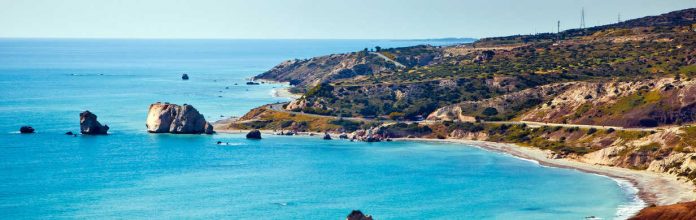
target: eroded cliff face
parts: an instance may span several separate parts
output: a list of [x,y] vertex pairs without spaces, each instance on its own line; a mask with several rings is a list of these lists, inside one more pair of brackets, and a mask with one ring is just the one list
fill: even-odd
[[[521,111],[531,108],[552,99],[554,94],[560,93],[576,83],[561,83],[557,84],[547,85],[511,93],[488,99],[477,101],[469,101],[451,105],[440,108],[429,114],[427,120],[456,121],[475,121],[477,117],[487,118],[487,117],[499,120],[506,120],[514,116]],[[487,84],[494,85],[499,85],[502,80],[494,78]],[[485,112],[486,109],[495,109],[495,114]],[[501,88],[511,89],[503,86]]]
[[148,116],[146,122],[146,126],[149,133],[163,133],[186,134],[202,134],[200,133],[210,134],[214,133],[212,125],[205,120],[204,116],[197,111],[193,106],[185,104],[181,106],[175,104],[163,103],[157,103],[151,104],[148,112]]
[[651,127],[665,125],[688,123],[696,121],[696,81],[676,80],[672,78],[664,78],[660,79],[629,82],[584,82],[576,83],[568,89],[557,95],[550,101],[522,114],[520,120],[555,123],[584,124],[629,127]]

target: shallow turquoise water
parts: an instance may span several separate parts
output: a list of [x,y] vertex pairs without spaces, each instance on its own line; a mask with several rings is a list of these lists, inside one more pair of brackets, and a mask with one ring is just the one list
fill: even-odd
[[[155,101],[193,104],[212,121],[224,116],[239,115],[258,105],[284,100],[270,96],[270,90],[280,85],[245,86],[244,79],[259,73],[286,59],[350,51],[373,45],[401,46],[419,43],[402,41],[257,41],[247,40],[225,41],[187,41],[61,40],[0,40],[0,215],[3,219],[44,218],[209,218],[276,219],[342,219],[353,209],[360,209],[380,219],[429,218],[454,219],[581,219],[588,215],[614,219],[618,209],[632,204],[634,197],[609,178],[570,170],[542,167],[535,163],[472,147],[450,144],[414,142],[358,143],[337,140],[325,141],[315,137],[268,137],[259,141],[246,140],[241,135],[159,135],[146,133],[144,123],[148,105]],[[79,130],[78,115],[84,108],[94,112],[111,127],[109,136],[64,136],[63,132]],[[31,135],[17,134],[16,130],[25,123],[34,126],[39,133]],[[190,81],[181,81],[179,77],[184,71],[192,77]],[[229,145],[215,145],[216,141],[229,142]]]

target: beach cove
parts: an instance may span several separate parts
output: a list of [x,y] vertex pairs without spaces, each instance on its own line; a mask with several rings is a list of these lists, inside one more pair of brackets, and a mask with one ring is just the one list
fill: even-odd
[[[457,148],[455,144],[402,142],[362,143],[343,141],[324,141],[318,137],[292,137],[270,136],[260,141],[245,140],[242,135],[221,134],[209,136],[189,135],[147,134],[144,125],[148,104],[158,101],[193,104],[211,121],[232,116],[238,116],[255,107],[288,99],[269,95],[278,84],[245,85],[246,79],[285,59],[349,51],[383,42],[308,42],[297,47],[297,42],[259,41],[250,48],[239,46],[250,42],[206,41],[130,41],[68,40],[55,42],[48,40],[21,40],[2,43],[3,57],[12,57],[0,62],[2,90],[2,139],[8,143],[2,147],[1,212],[3,216],[21,218],[195,217],[223,218],[257,216],[272,218],[337,218],[354,209],[362,209],[380,219],[417,218],[505,218],[532,219],[556,217],[575,218],[594,216],[606,218],[628,217],[620,211],[628,207],[637,207],[634,192],[628,191],[611,179],[571,170],[542,167],[530,162],[474,148]],[[63,135],[67,131],[77,131],[77,113],[87,109],[99,115],[99,120],[111,127],[109,136],[96,137]],[[26,123],[37,129],[36,135],[19,135],[15,130]],[[183,72],[192,78],[186,82],[180,79]],[[297,52],[299,47],[314,49]],[[398,41],[393,46],[410,44]],[[121,56],[134,53],[140,56]]]

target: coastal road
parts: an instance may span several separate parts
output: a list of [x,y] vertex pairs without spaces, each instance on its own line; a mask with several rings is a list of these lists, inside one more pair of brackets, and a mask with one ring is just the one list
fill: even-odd
[[382,54],[378,52],[370,52],[370,54],[372,54],[376,55],[381,58],[396,65],[399,68],[407,68],[406,66]]
[[[671,128],[671,127],[642,128],[627,128],[615,126],[590,125],[576,124],[566,124],[550,123],[526,121],[483,121],[480,123],[489,124],[497,124],[520,125],[525,124],[530,127],[540,127],[544,126],[559,127],[570,128],[575,127],[588,129],[593,128],[600,130],[605,130],[610,129],[628,131],[656,131]],[[270,110],[316,117],[348,120],[366,122],[378,122],[387,124],[404,123],[409,124],[413,123],[426,124],[431,124],[439,122],[437,121],[430,120],[416,121],[409,121],[387,120],[366,118],[354,117],[342,117],[326,115],[321,115],[309,113],[289,111],[283,108],[284,103],[277,103],[275,104],[266,105],[266,108]]]

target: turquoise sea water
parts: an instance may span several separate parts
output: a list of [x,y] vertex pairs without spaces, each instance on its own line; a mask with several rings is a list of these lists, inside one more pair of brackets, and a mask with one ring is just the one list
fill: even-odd
[[[210,120],[241,114],[256,106],[285,99],[271,96],[274,85],[244,86],[245,79],[268,69],[283,60],[358,50],[378,45],[384,47],[405,46],[423,43],[416,41],[332,40],[50,40],[0,39],[0,218],[5,219],[199,218],[284,219],[342,219],[353,209],[360,209],[380,219],[428,218],[451,219],[581,219],[589,215],[611,219],[635,206],[635,195],[612,179],[571,170],[543,167],[535,163],[469,146],[439,143],[412,142],[358,143],[337,140],[325,141],[315,137],[283,137],[269,136],[259,141],[246,140],[240,135],[175,135],[146,133],[144,123],[149,104],[158,101],[193,104]],[[87,109],[96,113],[100,121],[112,127],[108,136],[65,136],[66,131],[79,131],[79,112]],[[21,125],[30,125],[37,129],[37,134],[21,135],[17,131]],[[191,75],[189,82],[180,80],[182,72]],[[229,145],[215,145],[216,141],[229,142]]]

